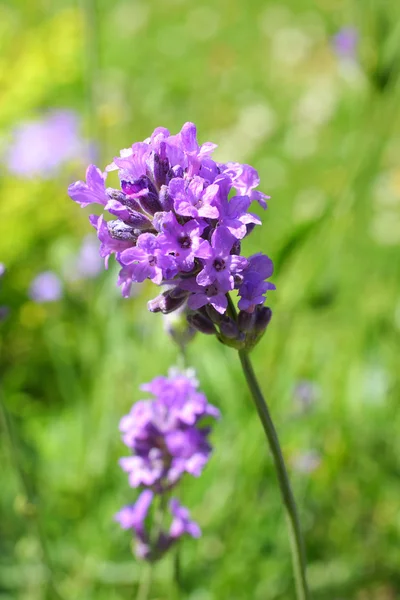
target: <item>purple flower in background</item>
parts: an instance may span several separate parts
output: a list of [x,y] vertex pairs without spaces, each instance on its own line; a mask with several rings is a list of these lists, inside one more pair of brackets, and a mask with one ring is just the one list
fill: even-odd
[[85,145],[79,133],[80,125],[80,120],[77,114],[70,110],[52,110],[39,119],[23,122],[15,128],[10,145],[5,156],[5,163],[9,171],[16,175],[27,178],[39,177],[47,179],[53,177],[66,162],[85,157]]
[[[123,296],[129,296],[132,284],[149,279],[157,285],[168,285],[168,291],[149,302],[148,307],[152,312],[169,313],[185,305],[191,311],[188,317],[195,316],[194,324],[211,317],[198,312],[210,309],[214,319],[212,327],[205,327],[210,331],[220,328],[220,318],[214,314],[226,315],[229,293],[236,290],[239,297],[239,310],[251,313],[262,310],[267,291],[275,288],[267,280],[273,272],[271,259],[264,255],[258,259],[247,259],[241,255],[241,242],[262,221],[248,209],[254,201],[266,208],[266,195],[258,191],[259,179],[257,171],[249,165],[230,162],[225,164],[216,162],[211,157],[216,145],[211,143],[198,144],[195,124],[186,122],[178,134],[172,136],[167,129],[159,127],[143,142],[134,143],[131,148],[121,150],[120,155],[103,171],[92,164],[87,169],[86,182],[78,181],[69,186],[69,196],[82,207],[92,204],[100,204],[111,217],[91,215],[90,220],[101,242],[100,251],[107,268],[109,256],[113,253],[121,267],[118,280]],[[251,347],[261,335],[259,318],[257,336],[254,330],[238,332],[236,347]],[[109,171],[119,171],[120,189],[105,186]],[[224,320],[224,332],[236,330]],[[226,344],[225,335],[220,329],[218,338]]]
[[298,381],[293,390],[293,397],[294,401],[298,404],[301,411],[303,412],[307,411],[311,408],[318,398],[320,394],[320,390],[318,385],[312,381],[306,380]]
[[205,395],[198,391],[198,383],[192,371],[182,372],[171,370],[168,377],[157,377],[149,383],[143,385],[142,389],[152,395],[152,399],[135,402],[129,414],[121,418],[120,427],[123,441],[131,451],[131,456],[120,459],[121,468],[128,473],[130,486],[143,489],[135,504],[123,508],[115,517],[123,529],[131,529],[136,537],[136,553],[138,557],[150,560],[158,559],[183,535],[198,537],[202,534],[197,524],[191,520],[187,509],[181,505],[177,499],[171,499],[169,506],[172,518],[169,532],[159,531],[157,536],[147,527],[146,522],[155,495],[165,494],[175,487],[185,472],[198,477],[201,473],[210,456],[211,448],[209,440],[210,426],[203,424],[204,419],[219,418],[219,412],[213,405],[209,404]]
[[46,271],[35,277],[30,286],[29,295],[32,300],[38,303],[43,303],[57,301],[62,297],[62,284],[58,276],[54,273],[50,271]]
[[95,236],[88,234],[84,239],[81,247],[76,259],[76,266],[78,274],[83,278],[94,278],[98,276],[103,267],[103,262],[99,256],[98,247],[98,243]]
[[132,456],[120,459],[121,466],[129,475],[130,486],[135,487],[142,485],[150,486],[159,493],[169,489],[175,485],[185,472],[199,476],[211,453],[211,447],[208,440],[210,428],[201,426],[200,421],[207,416],[218,417],[219,413],[213,406],[208,404],[205,396],[197,391],[197,383],[183,374],[172,374],[167,378],[157,378],[142,388],[153,394],[154,398],[150,400],[137,402],[132,408],[131,412],[121,420],[120,427],[123,441],[132,452]]
[[314,450],[308,450],[298,455],[292,459],[293,468],[300,473],[306,474],[310,474],[314,472],[320,466],[321,462],[321,457],[319,453]]
[[354,27],[347,26],[342,28],[338,32],[333,38],[333,45],[336,53],[340,58],[354,59],[356,58],[357,48],[359,39],[359,35],[357,31]]

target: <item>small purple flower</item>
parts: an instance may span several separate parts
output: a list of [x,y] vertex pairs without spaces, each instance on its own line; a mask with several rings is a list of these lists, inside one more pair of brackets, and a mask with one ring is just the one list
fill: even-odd
[[138,237],[136,247],[126,249],[120,254],[119,259],[122,266],[131,272],[130,278],[138,283],[142,282],[147,278],[160,285],[163,279],[169,279],[175,275],[176,271],[176,262],[173,257],[165,252],[165,247],[161,240],[154,235],[149,233],[143,233]]
[[209,244],[201,236],[207,224],[203,221],[194,219],[187,222],[181,226],[173,212],[164,213],[162,221],[159,226],[162,235],[163,245],[168,248],[168,253],[175,258],[175,263],[180,270],[185,272],[193,269],[195,258],[202,255],[202,248],[204,248]]
[[233,185],[239,194],[244,196],[247,195],[251,201],[255,200],[259,203],[261,207],[265,209],[267,207],[266,200],[270,198],[270,197],[254,189],[258,186],[260,181],[258,173],[254,168],[249,165],[231,162],[220,166],[222,173],[230,177]]
[[145,525],[145,520],[154,497],[154,493],[150,490],[144,490],[137,499],[136,503],[125,507],[115,515],[115,520],[120,523],[122,529],[134,529],[137,535],[144,539]]
[[101,257],[105,259],[105,267],[108,268],[109,258],[113,252],[118,254],[129,248],[131,245],[131,239],[121,239],[117,237],[113,237],[110,233],[107,223],[104,219],[103,215],[99,216],[91,214],[90,219],[92,226],[96,229],[98,237],[101,243],[99,252]]
[[224,314],[227,308],[228,304],[226,293],[228,290],[220,288],[217,282],[204,286],[199,285],[194,278],[192,279],[182,280],[179,285],[183,289],[191,292],[187,302],[188,308],[194,311],[198,310],[200,308],[209,304],[220,314]]
[[246,267],[248,263],[247,259],[241,256],[230,254],[234,243],[235,239],[228,229],[221,226],[216,229],[212,235],[211,246],[204,248],[202,255],[204,267],[202,271],[196,276],[196,282],[201,286],[209,286],[217,282],[219,289],[226,292],[234,288],[234,276],[241,273]]
[[80,123],[79,117],[73,112],[69,110],[51,110],[40,119],[23,122],[14,130],[12,140],[5,159],[6,164],[10,172],[18,176],[30,178],[30,177],[52,178],[64,164],[77,158],[83,159],[85,154],[83,141],[79,133]]
[[29,295],[32,300],[38,303],[44,303],[58,301],[62,296],[62,284],[58,276],[54,273],[50,271],[46,271],[35,277],[31,284],[29,291]]
[[218,208],[216,204],[219,193],[219,189],[218,185],[213,184],[206,187],[204,181],[201,177],[196,176],[190,181],[179,178],[174,178],[170,183],[168,189],[169,195],[174,201],[174,209],[177,214],[182,216],[196,218],[201,217],[213,219],[218,217]]
[[239,293],[241,297],[238,304],[239,309],[252,312],[255,306],[264,303],[266,291],[275,289],[275,285],[265,280],[273,274],[273,262],[265,255],[259,253],[250,257],[247,268],[243,272],[243,280],[239,288]]
[[187,508],[181,505],[177,499],[172,498],[170,502],[170,509],[173,516],[173,520],[169,532],[170,537],[174,539],[178,539],[184,535],[187,534],[194,538],[199,538],[201,535],[201,531],[197,523],[191,520],[189,512]]
[[86,175],[86,182],[78,181],[69,186],[68,191],[69,196],[83,208],[93,203],[97,203],[105,206],[109,200],[106,194],[105,187],[105,176],[95,165],[91,165],[87,168]]
[[339,30],[333,38],[333,46],[336,53],[339,57],[344,58],[355,60],[356,56],[359,37],[358,31],[353,27],[348,26],[343,28]]

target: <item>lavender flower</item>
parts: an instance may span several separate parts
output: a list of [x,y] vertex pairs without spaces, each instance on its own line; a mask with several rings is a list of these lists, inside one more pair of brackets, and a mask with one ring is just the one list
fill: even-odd
[[[203,308],[211,307],[221,315],[225,315],[228,307],[228,293],[238,290],[240,310],[250,313],[259,312],[265,300],[265,293],[276,286],[266,281],[273,273],[272,261],[263,254],[247,259],[241,255],[241,241],[262,221],[248,210],[254,200],[265,208],[267,196],[257,190],[259,179],[256,169],[237,163],[217,163],[210,157],[216,145],[209,143],[198,145],[194,123],[185,123],[178,135],[171,135],[166,128],[157,128],[150,137],[123,150],[103,172],[94,165],[87,167],[86,182],[78,181],[69,187],[69,196],[83,207],[94,203],[99,204],[114,217],[106,222],[103,216],[91,216],[90,220],[101,242],[100,253],[107,267],[109,256],[114,253],[121,266],[118,282],[124,296],[128,297],[133,283],[149,279],[157,285],[169,285],[167,293],[149,303],[149,311],[168,313],[187,303],[193,317]],[[107,172],[118,170],[120,189],[106,187]],[[230,343],[240,347],[248,347],[248,335],[239,332],[239,337]],[[220,340],[225,343],[225,335],[210,315]]]
[[79,133],[79,118],[75,113],[69,110],[52,110],[41,119],[34,120],[21,123],[15,130],[5,159],[6,165],[11,173],[23,177],[36,177],[49,178],[55,175],[61,166],[79,156],[83,159],[84,153],[84,144]]
[[219,411],[207,401],[206,396],[198,391],[198,383],[191,370],[184,373],[172,370],[168,377],[158,377],[149,383],[142,386],[143,390],[152,394],[152,399],[139,401],[132,408],[129,414],[122,418],[120,425],[123,440],[133,454],[120,460],[121,467],[128,473],[130,486],[144,488],[135,504],[124,507],[115,517],[123,529],[131,529],[136,535],[136,554],[141,558],[152,560],[159,558],[174,543],[185,534],[198,538],[201,533],[198,525],[190,520],[188,511],[175,499],[170,500],[169,508],[172,516],[172,521],[168,533],[157,531],[155,536],[147,525],[149,512],[156,496],[165,494],[175,487],[185,472],[199,477],[211,454],[211,446],[208,439],[211,427],[201,424],[205,418],[219,418]]
[[38,303],[43,303],[57,301],[62,297],[62,285],[60,280],[56,274],[50,271],[46,271],[35,277],[31,284],[29,291],[29,295],[32,300]]
[[341,28],[333,38],[333,44],[336,54],[342,58],[355,60],[356,56],[357,48],[359,37],[357,30],[353,27],[348,26]]

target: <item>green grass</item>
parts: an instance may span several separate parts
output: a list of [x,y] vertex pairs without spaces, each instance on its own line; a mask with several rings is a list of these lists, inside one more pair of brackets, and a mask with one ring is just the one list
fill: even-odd
[[[77,7],[63,1],[30,5],[20,1],[0,6],[0,119],[4,142],[15,124],[45,107],[70,106],[84,114],[86,132],[101,142],[102,167],[123,147],[144,138],[159,124],[176,132],[187,119],[197,122],[200,139],[219,143],[218,159],[253,163],[260,172],[263,190],[272,196],[263,224],[245,245],[246,252],[265,251],[275,260],[277,290],[268,299],[275,315],[265,337],[252,355],[280,436],[300,510],[306,540],[312,596],[314,600],[390,600],[400,597],[399,437],[400,243],[399,93],[397,80],[399,7],[396,1],[368,3],[332,0],[283,2],[220,0],[198,4],[181,0],[105,3],[85,0]],[[177,352],[163,330],[162,319],[145,311],[146,300],[155,295],[154,286],[144,286],[139,296],[126,302],[115,289],[115,268],[95,281],[68,283],[62,303],[37,306],[27,299],[28,284],[37,273],[48,268],[61,272],[63,261],[89,229],[86,215],[66,195],[67,184],[84,174],[83,164],[66,167],[56,181],[21,181],[2,171],[0,260],[9,268],[0,288],[0,303],[11,306],[10,316],[1,326],[1,393],[16,445],[13,453],[5,430],[0,437],[2,476],[0,499],[0,600],[54,600],[54,591],[46,592],[46,571],[37,533],[37,512],[54,572],[54,579],[65,600],[122,600],[134,597],[141,567],[130,555],[130,537],[113,522],[114,512],[135,497],[116,462],[125,451],[118,434],[118,420],[140,396],[138,386],[177,363]],[[187,353],[211,402],[219,406],[223,415],[213,434],[215,452],[202,478],[185,481],[181,495],[204,530],[202,539],[183,543],[183,597],[192,600],[293,600],[294,592],[285,522],[271,459],[234,351],[205,336],[197,336]],[[348,23],[360,30],[360,63],[341,64],[331,50],[331,35]],[[151,600],[173,599],[172,563],[167,557],[155,568]],[[302,379],[314,381],[320,392],[311,410],[302,414],[293,399],[293,387]],[[295,469],[296,459],[309,449],[319,453],[321,465],[308,475]],[[16,467],[16,458],[35,508],[30,505]]]

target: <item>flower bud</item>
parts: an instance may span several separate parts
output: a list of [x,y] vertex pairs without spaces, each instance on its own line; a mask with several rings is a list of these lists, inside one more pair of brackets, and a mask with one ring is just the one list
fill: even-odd
[[173,201],[168,192],[168,188],[166,185],[162,185],[160,189],[159,198],[160,203],[163,211],[169,211],[173,209]]
[[115,200],[119,202],[123,205],[134,210],[140,210],[140,206],[138,202],[133,198],[129,197],[123,192],[119,190],[110,187],[106,189],[106,194],[111,200]]
[[184,296],[176,298],[171,297],[170,292],[168,291],[161,294],[148,302],[148,310],[154,313],[161,312],[164,314],[168,314],[176,310],[186,302],[187,294]]
[[228,317],[225,317],[219,324],[220,331],[223,336],[232,339],[238,338],[239,334],[239,330],[237,325],[233,320]]
[[133,227],[118,219],[117,220],[107,221],[107,228],[109,233],[112,238],[123,241],[129,241],[136,242],[138,237],[141,233],[141,231]]
[[255,321],[254,328],[257,333],[261,333],[265,331],[272,317],[272,312],[270,308],[263,306],[258,306],[255,312]]
[[210,319],[203,315],[197,312],[198,313],[192,314],[187,316],[187,319],[190,325],[200,332],[208,335],[212,335],[217,333],[216,329],[214,325]]
[[166,177],[169,170],[169,162],[165,150],[165,142],[161,142],[160,147],[160,153],[153,152],[149,158],[146,162],[148,173],[151,174],[153,180],[157,188],[160,189],[166,182]]
[[148,231],[153,229],[153,225],[149,218],[145,215],[143,213],[128,209],[129,213],[129,221],[124,221],[133,227],[142,231]]
[[247,333],[253,329],[255,321],[255,313],[250,313],[246,311],[241,310],[238,314],[238,326],[240,330]]

